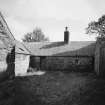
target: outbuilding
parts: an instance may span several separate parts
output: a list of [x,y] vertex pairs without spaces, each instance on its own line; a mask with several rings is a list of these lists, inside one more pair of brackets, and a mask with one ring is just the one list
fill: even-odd
[[94,41],[69,41],[69,32],[66,26],[66,29],[64,33],[64,41],[60,42],[36,42],[26,43],[24,44],[31,53],[32,55],[30,57],[30,65],[31,67],[43,70],[54,70],[52,71],[58,70],[81,71],[89,71],[94,70],[94,62],[95,54],[96,42]]

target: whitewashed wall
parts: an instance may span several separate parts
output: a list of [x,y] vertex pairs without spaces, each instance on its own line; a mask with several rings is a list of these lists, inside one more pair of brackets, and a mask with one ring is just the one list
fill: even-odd
[[7,67],[6,61],[0,61],[0,72],[6,71]]
[[6,59],[7,55],[7,53],[6,49],[2,49],[2,51],[0,48],[0,72],[6,71],[7,67]]
[[29,66],[29,60],[30,56],[29,55],[17,54],[16,53],[15,62],[15,75],[24,74],[26,73]]

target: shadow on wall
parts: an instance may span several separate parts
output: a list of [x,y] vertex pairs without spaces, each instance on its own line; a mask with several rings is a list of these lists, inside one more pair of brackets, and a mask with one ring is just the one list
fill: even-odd
[[6,58],[7,66],[7,70],[6,71],[8,76],[15,76],[15,45],[11,51],[11,53],[8,53]]
[[31,72],[35,71],[40,70],[40,57],[30,56],[30,59],[28,72],[33,71]]

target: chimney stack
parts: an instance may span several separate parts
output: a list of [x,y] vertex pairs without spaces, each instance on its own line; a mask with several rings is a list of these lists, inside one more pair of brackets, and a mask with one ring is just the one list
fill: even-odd
[[69,34],[68,27],[65,27],[64,36],[64,43],[69,43]]

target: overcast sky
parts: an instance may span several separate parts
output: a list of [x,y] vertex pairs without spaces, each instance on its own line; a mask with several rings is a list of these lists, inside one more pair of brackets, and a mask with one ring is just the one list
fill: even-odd
[[10,28],[16,39],[21,40],[21,39],[25,33],[30,32],[36,27],[40,27],[47,37],[49,37],[51,41],[59,41],[63,40],[64,27],[67,26],[69,27],[70,35],[70,40],[94,40],[94,35],[93,37],[86,34],[85,33],[85,29],[88,25],[89,22],[92,21],[96,20],[105,13],[105,0],[0,0],[0,9],[6,20]]

